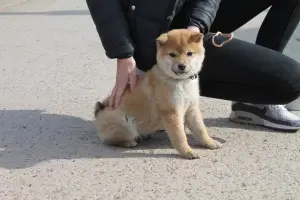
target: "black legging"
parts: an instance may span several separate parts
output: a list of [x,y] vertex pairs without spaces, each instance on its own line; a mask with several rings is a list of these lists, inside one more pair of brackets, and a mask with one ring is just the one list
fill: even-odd
[[[262,104],[285,104],[290,102],[297,98],[300,94],[300,64],[294,60],[280,53],[284,48],[298,24],[300,17],[300,0],[223,0],[211,29],[211,32],[215,32],[220,31],[224,33],[229,33],[234,31],[249,21],[271,5],[271,8],[262,24],[257,37],[257,45],[236,39],[234,39],[221,48],[214,47],[211,42],[212,34],[207,34],[205,38],[206,56],[202,72],[200,74],[200,79],[201,95],[203,96],[234,101]],[[180,13],[173,23],[173,27],[177,28],[181,27],[182,17]],[[219,36],[215,38],[220,43],[225,37]],[[184,15],[184,8],[181,13]]]

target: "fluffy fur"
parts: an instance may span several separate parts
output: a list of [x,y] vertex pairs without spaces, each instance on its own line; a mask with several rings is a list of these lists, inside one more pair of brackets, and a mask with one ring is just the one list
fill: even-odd
[[95,110],[95,123],[100,138],[104,143],[126,147],[132,147],[137,145],[137,138],[157,130],[166,130],[174,148],[185,158],[192,159],[199,158],[193,149],[188,145],[185,129],[185,125],[195,135],[201,146],[211,149],[216,149],[221,147],[220,143],[212,139],[208,134],[201,113],[199,103],[199,82],[198,78],[190,78],[199,73],[201,69],[205,54],[205,50],[203,46],[203,35],[199,33],[194,32],[184,29],[177,29],[161,35],[156,39],[157,47],[157,64],[142,77],[139,77],[137,87],[132,91],[126,89],[119,107],[115,109],[108,108],[108,97],[101,102],[97,102]]

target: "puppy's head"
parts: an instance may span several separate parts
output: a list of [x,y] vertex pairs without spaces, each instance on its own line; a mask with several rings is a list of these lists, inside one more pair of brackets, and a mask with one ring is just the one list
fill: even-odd
[[175,79],[186,79],[191,76],[199,72],[201,69],[204,58],[205,52],[203,45],[203,34],[192,31],[185,29],[176,29],[160,35],[156,40],[157,49],[157,53],[156,57],[158,66],[166,75]]

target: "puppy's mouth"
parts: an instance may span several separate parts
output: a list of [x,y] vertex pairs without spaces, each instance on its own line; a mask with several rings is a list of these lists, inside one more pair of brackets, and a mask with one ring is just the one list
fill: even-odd
[[183,75],[189,73],[189,71],[176,71],[172,69],[173,73],[178,76],[181,75]]

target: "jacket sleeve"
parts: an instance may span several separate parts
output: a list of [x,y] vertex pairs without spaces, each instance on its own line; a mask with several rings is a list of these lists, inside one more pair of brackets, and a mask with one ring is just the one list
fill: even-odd
[[125,14],[121,4],[121,0],[86,0],[88,8],[90,12],[93,21],[96,27],[97,32],[100,37],[103,47],[105,50],[107,57],[112,59],[117,58],[127,58],[133,55],[134,49],[130,35],[129,29]]
[[195,26],[199,28],[200,28],[201,32],[205,34],[209,31],[212,24],[216,16],[217,11],[219,7],[221,0],[189,0],[188,7],[187,25],[190,26]]

